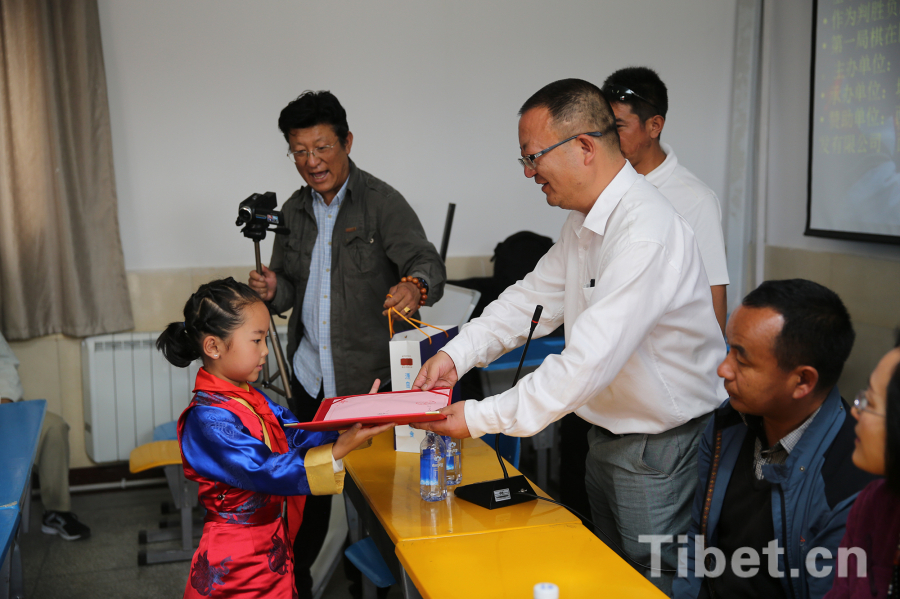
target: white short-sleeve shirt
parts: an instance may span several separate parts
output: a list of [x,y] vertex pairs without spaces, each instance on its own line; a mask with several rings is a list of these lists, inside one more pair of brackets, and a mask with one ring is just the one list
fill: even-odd
[[659,145],[666,156],[665,161],[645,177],[650,182],[659,189],[691,226],[700,251],[710,286],[729,284],[720,203],[714,192],[687,169],[679,163],[673,149],[664,142]]

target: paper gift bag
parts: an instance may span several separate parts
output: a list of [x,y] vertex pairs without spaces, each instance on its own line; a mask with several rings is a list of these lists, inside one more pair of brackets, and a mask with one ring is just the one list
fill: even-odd
[[[439,330],[431,328],[423,328],[431,337],[431,344],[423,332],[415,329],[395,334],[389,343],[392,386],[392,391],[410,390],[422,365],[458,334],[458,326],[446,326],[438,324],[440,328],[446,330],[446,334]],[[414,429],[407,425],[395,426],[395,450],[418,453],[420,444],[425,436],[425,431]],[[458,385],[453,388],[452,403],[460,400],[460,391]]]

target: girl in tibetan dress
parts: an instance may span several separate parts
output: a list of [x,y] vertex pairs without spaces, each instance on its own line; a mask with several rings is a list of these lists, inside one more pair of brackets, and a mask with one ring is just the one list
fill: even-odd
[[199,357],[204,363],[197,375],[193,400],[178,420],[178,436],[186,478],[199,482],[199,501],[206,510],[202,538],[192,561],[184,597],[296,598],[292,549],[293,539],[300,524],[305,496],[341,493],[343,485],[342,457],[391,425],[363,429],[359,423],[341,435],[333,432],[314,433],[282,426],[297,421],[293,415],[247,384],[257,379],[268,354],[266,339],[270,321],[267,307],[249,287],[230,278],[202,285],[184,306],[184,322],[170,324],[156,343],[170,363],[183,368]]

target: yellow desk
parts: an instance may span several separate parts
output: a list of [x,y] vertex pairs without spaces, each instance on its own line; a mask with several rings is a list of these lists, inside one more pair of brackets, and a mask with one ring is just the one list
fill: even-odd
[[[352,453],[343,460],[349,476],[345,480],[345,495],[352,542],[356,542],[368,534],[372,538],[402,589],[405,597],[420,597],[409,576],[396,557],[395,547],[405,541],[450,538],[513,530],[530,530],[553,525],[568,524],[581,526],[580,520],[564,508],[539,500],[494,510],[488,510],[461,500],[450,494],[445,501],[430,503],[422,500],[419,493],[419,454],[393,451],[393,431],[389,430],[375,438],[370,448]],[[503,477],[494,450],[477,438],[463,441],[463,485]],[[510,476],[521,474],[507,463]],[[364,590],[366,597],[375,590],[367,584]],[[547,495],[533,485],[538,494]]]
[[[419,491],[420,474],[419,454],[396,452],[393,448],[393,431],[389,430],[375,438],[370,448],[352,453],[345,458],[345,467],[352,480],[346,481],[347,492],[361,514],[364,507],[357,500],[363,499],[394,545],[406,540],[481,533],[495,531],[580,522],[578,518],[562,507],[537,500],[501,509],[489,510],[461,500],[451,494],[446,501],[430,503],[422,500]],[[464,439],[463,444],[463,484],[501,478],[502,472],[493,449],[478,439]],[[510,477],[521,473],[507,464]],[[537,494],[547,495],[535,486]]]
[[402,541],[396,545],[396,554],[412,582],[425,599],[441,599],[455,597],[502,599],[518,599],[531,597],[533,586],[540,582],[551,582],[559,586],[561,598],[567,599],[604,597],[638,599],[645,598],[662,599],[664,594],[579,523],[550,525],[536,528],[510,530],[473,535]]

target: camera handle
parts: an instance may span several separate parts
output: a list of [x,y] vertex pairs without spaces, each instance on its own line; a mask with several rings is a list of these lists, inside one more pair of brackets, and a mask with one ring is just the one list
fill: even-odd
[[[286,362],[282,350],[278,333],[275,327],[274,315],[270,312],[270,331],[272,344],[279,372],[270,378],[267,361],[263,366],[263,378],[261,386],[265,388],[270,388],[279,393],[289,400],[292,398],[290,383],[290,378],[287,373]],[[262,269],[260,252],[259,239],[254,239],[254,245],[256,265],[256,272],[262,274]],[[276,386],[273,383],[280,375],[283,389]]]

